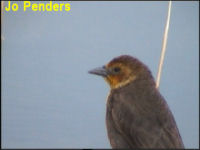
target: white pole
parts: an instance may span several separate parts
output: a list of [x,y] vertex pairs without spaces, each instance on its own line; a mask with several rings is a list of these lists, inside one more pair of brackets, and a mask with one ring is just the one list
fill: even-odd
[[166,49],[167,41],[169,26],[170,19],[171,9],[171,1],[169,1],[168,8],[168,12],[167,19],[165,27],[164,35],[163,38],[162,49],[161,53],[159,66],[157,76],[156,87],[159,88],[161,75],[163,63]]

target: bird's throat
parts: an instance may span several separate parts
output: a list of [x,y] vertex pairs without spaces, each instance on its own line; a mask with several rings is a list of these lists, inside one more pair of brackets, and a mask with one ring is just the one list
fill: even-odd
[[122,79],[118,77],[111,77],[107,76],[109,77],[104,78],[108,84],[109,84],[111,89],[116,89],[124,86],[130,83],[136,79],[136,76],[129,76],[128,78],[124,79],[125,78]]

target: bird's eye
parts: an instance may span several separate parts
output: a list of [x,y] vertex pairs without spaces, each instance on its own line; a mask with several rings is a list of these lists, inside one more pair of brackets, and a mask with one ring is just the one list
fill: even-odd
[[118,73],[120,70],[120,68],[118,67],[116,67],[113,69],[115,73]]

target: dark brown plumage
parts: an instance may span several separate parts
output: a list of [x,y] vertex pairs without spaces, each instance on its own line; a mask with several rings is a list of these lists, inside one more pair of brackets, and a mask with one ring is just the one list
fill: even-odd
[[109,96],[107,100],[106,121],[108,135],[112,148],[184,148],[184,146],[173,116],[166,102],[157,89],[156,90],[155,82],[148,68],[141,62],[137,59],[127,55],[122,55],[114,59],[105,66],[90,71],[90,73],[98,75],[103,76],[105,80],[110,84],[111,90]]

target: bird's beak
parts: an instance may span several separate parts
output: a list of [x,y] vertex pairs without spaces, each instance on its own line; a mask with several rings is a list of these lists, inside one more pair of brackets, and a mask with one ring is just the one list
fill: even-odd
[[91,74],[100,75],[98,76],[106,77],[108,75],[108,71],[106,69],[104,65],[103,67],[99,67],[91,70],[88,72]]

